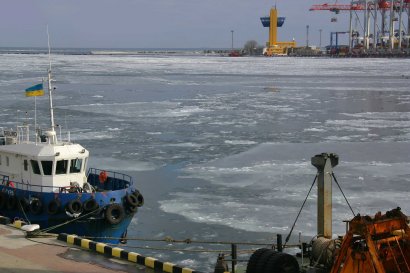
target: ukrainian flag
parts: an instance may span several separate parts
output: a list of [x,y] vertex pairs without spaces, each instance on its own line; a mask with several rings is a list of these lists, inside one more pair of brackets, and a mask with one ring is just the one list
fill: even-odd
[[25,88],[25,92],[27,97],[38,96],[42,96],[44,95],[43,84],[39,84],[35,85],[26,89]]

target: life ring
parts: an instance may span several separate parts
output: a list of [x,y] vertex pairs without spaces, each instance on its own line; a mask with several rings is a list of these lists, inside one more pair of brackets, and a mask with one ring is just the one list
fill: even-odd
[[99,179],[100,183],[105,183],[107,180],[108,176],[106,171],[101,171],[99,175]]
[[83,208],[81,201],[77,199],[73,200],[72,200],[66,205],[66,209],[69,213],[73,214],[77,214],[82,212]]
[[13,182],[14,181],[8,181],[7,184],[8,187],[15,188],[15,186]]
[[0,209],[3,209],[5,206],[7,201],[7,197],[5,193],[4,192],[0,192]]
[[99,207],[99,205],[95,199],[91,198],[91,199],[86,200],[83,205],[83,208],[85,212],[91,212],[97,210]]
[[120,204],[114,203],[110,205],[109,205],[105,212],[105,218],[110,224],[114,225],[118,224],[122,221],[125,216],[125,212],[123,207]]
[[7,199],[6,206],[8,210],[14,210],[17,204],[17,200],[16,196],[12,195],[14,196],[9,196]]
[[30,204],[30,212],[35,215],[38,215],[42,213],[43,209],[43,205],[40,199],[36,198],[37,199],[33,199]]
[[60,208],[61,204],[59,200],[57,199],[55,199],[51,201],[50,202],[47,207],[47,213],[51,215],[53,215],[57,214]]

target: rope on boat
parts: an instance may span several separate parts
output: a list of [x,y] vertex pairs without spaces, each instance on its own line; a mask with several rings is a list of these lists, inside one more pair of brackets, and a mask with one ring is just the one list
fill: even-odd
[[289,240],[294,228],[299,217],[308,198],[313,187],[318,177],[318,174],[316,174],[316,175],[309,190],[301,207],[296,218],[288,235],[286,238],[284,246],[285,248]]
[[[318,174],[316,174],[316,175],[311,186],[305,199],[294,222],[290,231],[290,232],[286,238],[284,246],[285,248],[288,242],[291,235],[298,219],[302,210],[315,183],[318,177]],[[340,185],[337,180],[335,175],[333,171],[331,174],[335,181],[344,198],[350,209],[354,217],[356,215],[353,210],[352,207],[349,202]]]
[[21,203],[19,198],[16,198],[19,205],[19,207],[22,212],[24,216],[26,221],[27,221],[28,224],[32,224],[31,223],[25,212],[23,207]]
[[84,218],[89,216],[100,211],[106,207],[100,207],[95,210],[77,217],[73,219],[67,221],[63,223],[56,225],[40,230],[36,231],[31,233],[32,236],[37,236],[35,235],[46,233],[50,231],[60,227],[66,225]]
[[[174,239],[170,236],[167,236],[162,239],[151,239],[147,238],[129,237],[125,238],[128,240],[140,241],[155,242],[177,243],[194,244],[194,243],[201,244],[209,244],[230,245],[234,244],[239,245],[260,246],[266,246],[271,244],[262,243],[250,242],[227,241],[205,241],[188,239],[180,240]],[[88,236],[84,236],[84,238],[91,239],[111,239],[113,240],[117,239],[121,239],[122,238],[112,237],[102,237]]]
[[336,178],[333,172],[332,173],[332,177],[334,178],[335,182],[337,185],[343,196],[351,211],[353,215],[353,216],[357,216],[356,215],[353,210],[350,204],[343,191]]

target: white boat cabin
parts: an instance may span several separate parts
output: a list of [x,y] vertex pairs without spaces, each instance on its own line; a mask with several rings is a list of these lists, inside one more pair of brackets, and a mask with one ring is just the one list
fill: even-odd
[[89,152],[80,145],[69,142],[58,142],[54,131],[46,132],[47,137],[41,141],[39,137],[35,142],[30,142],[28,138],[28,125],[27,127],[27,136],[21,132],[23,130],[11,131],[0,130],[0,181],[7,182],[12,181],[14,187],[38,192],[58,192],[73,185],[77,185],[81,186],[87,182],[86,171]]

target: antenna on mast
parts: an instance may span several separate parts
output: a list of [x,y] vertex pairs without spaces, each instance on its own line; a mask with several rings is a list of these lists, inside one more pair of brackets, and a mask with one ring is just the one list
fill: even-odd
[[49,68],[48,71],[48,89],[49,93],[50,111],[50,115],[51,129],[50,136],[52,139],[51,138],[51,143],[57,143],[57,137],[55,131],[55,126],[54,119],[53,108],[52,93],[53,89],[51,83],[52,79],[51,78],[51,55],[50,38],[48,26],[47,24],[48,49]]

